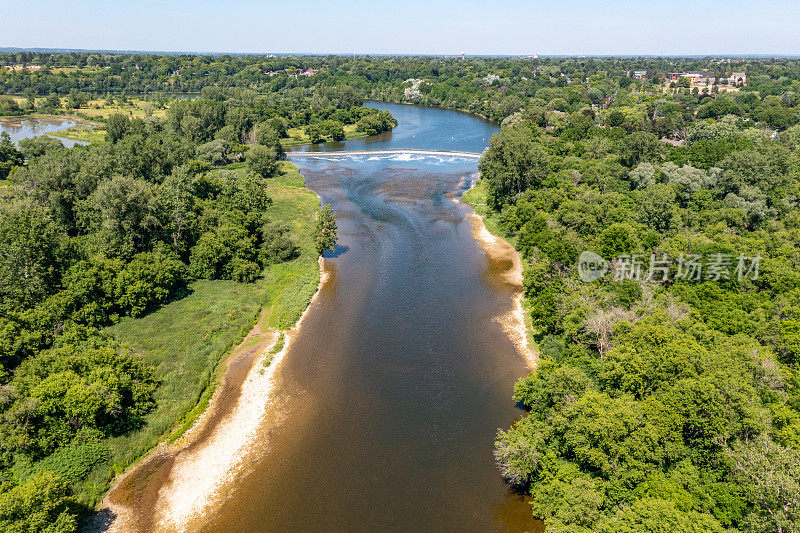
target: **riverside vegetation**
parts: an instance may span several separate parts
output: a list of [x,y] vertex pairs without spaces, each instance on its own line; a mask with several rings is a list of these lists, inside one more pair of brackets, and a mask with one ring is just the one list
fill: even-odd
[[[685,147],[664,144],[648,128],[610,126],[596,127],[591,116],[578,110],[542,124],[539,117],[526,117],[496,133],[480,163],[482,182],[470,199],[487,205],[486,212],[497,230],[510,237],[525,259],[524,287],[542,353],[538,370],[516,384],[514,396],[528,414],[498,435],[495,454],[503,476],[531,493],[533,513],[546,521],[548,531],[800,531],[800,342],[800,293],[798,144],[792,129],[785,137],[772,138],[737,114],[691,124]],[[611,276],[587,284],[579,279],[576,262],[584,249],[608,258],[640,253],[645,263],[641,277]],[[703,273],[699,280],[682,279],[674,262],[668,274],[647,279],[647,257],[704,256]],[[738,255],[761,256],[759,276],[738,277],[734,271]],[[717,254],[733,258],[725,276],[708,275]]]
[[[242,331],[259,306],[245,282],[317,256],[310,230],[279,230],[277,190],[260,196],[264,183],[277,185],[280,153],[292,136],[336,140],[348,126],[376,119],[382,129],[393,123],[359,107],[363,98],[436,105],[481,114],[504,125],[481,160],[482,180],[468,198],[485,214],[488,229],[504,234],[524,255],[527,303],[542,355],[538,370],[520,381],[513,396],[528,412],[497,436],[495,454],[502,475],[532,496],[533,513],[553,531],[800,531],[800,376],[800,321],[798,183],[800,124],[800,63],[796,59],[636,58],[371,58],[19,53],[0,55],[0,63],[41,65],[41,70],[0,71],[0,92],[18,95],[0,99],[2,113],[82,112],[92,100],[140,94],[159,111],[150,118],[105,117],[108,142],[67,152],[44,139],[0,146],[0,170],[11,177],[0,228],[4,285],[0,347],[3,351],[3,487],[0,523],[70,528],[76,501],[90,506],[105,489],[112,463],[119,469],[156,441],[202,392],[162,419],[162,428],[136,446],[118,445],[127,458],[112,462],[113,443],[136,438],[165,403],[171,373],[118,349],[120,339],[135,346],[164,335],[172,319],[198,328],[194,312],[212,332],[221,316],[233,325],[216,331]],[[590,284],[579,281],[575,262],[585,249],[609,258],[625,254],[762,256],[757,278],[677,280],[674,263],[667,282],[606,277]],[[747,84],[723,93],[715,86],[689,88],[664,84],[668,72],[708,69],[719,77],[747,71]],[[220,335],[203,343],[211,363],[201,364],[204,377],[238,334]],[[212,288],[217,283],[243,304],[206,311]],[[172,100],[170,92],[203,91],[199,100]],[[147,349],[166,362],[171,346],[166,341]],[[305,252],[289,260],[292,237]],[[186,283],[190,276],[229,279]],[[268,274],[253,283],[272,286]],[[117,322],[103,333],[89,329]]]
[[[319,201],[294,166],[284,161],[279,135],[245,93],[218,91],[172,105],[163,118],[142,119],[113,114],[106,123],[107,141],[68,150],[51,137],[25,139],[16,147],[5,138],[0,143],[9,185],[0,196],[0,410],[3,422],[0,432],[0,530],[73,532],[80,516],[92,509],[107,489],[111,479],[164,438],[176,438],[193,420],[212,393],[218,362],[263,313],[264,324],[281,330],[290,328],[302,313],[318,286],[317,246],[330,247],[335,241],[335,222],[328,216],[325,239],[314,237]],[[236,144],[219,138],[232,131]]]

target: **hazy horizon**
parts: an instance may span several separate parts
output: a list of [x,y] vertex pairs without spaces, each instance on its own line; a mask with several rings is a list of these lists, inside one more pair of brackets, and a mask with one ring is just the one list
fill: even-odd
[[[424,57],[460,58],[462,54],[424,53],[416,53],[328,52],[316,52],[288,51],[284,52],[266,51],[243,52],[239,51],[217,51],[177,50],[90,48],[46,47],[0,46],[0,53],[32,52],[51,53],[98,53],[121,54],[181,55],[256,56],[297,56],[320,57],[328,56],[351,57]],[[777,53],[723,53],[715,54],[711,53],[661,54],[630,54],[626,53],[610,54],[587,54],[535,54],[538,58],[575,58],[579,57],[594,58],[668,58],[685,59],[719,58],[742,59],[777,58],[800,58],[800,53],[785,54]],[[466,53],[463,57],[472,58],[519,58],[532,57],[534,54],[470,54]]]
[[678,0],[658,3],[609,0],[602,4],[585,0],[563,2],[556,5],[539,1],[487,2],[445,0],[435,4],[412,0],[403,4],[378,5],[361,0],[333,4],[312,0],[302,5],[238,0],[222,4],[201,0],[194,2],[179,0],[166,5],[152,0],[120,5],[88,0],[76,5],[49,0],[35,0],[25,4],[24,9],[10,3],[0,6],[0,18],[6,21],[0,47],[187,53],[269,54],[457,55],[464,51],[467,55],[628,56],[791,56],[800,53],[800,37],[794,25],[800,14],[800,4],[774,0],[758,2],[734,0],[721,7],[717,2]]

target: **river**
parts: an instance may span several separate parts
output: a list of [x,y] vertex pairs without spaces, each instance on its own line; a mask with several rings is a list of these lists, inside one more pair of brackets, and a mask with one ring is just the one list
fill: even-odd
[[[307,186],[332,205],[338,217],[339,247],[326,261],[328,277],[276,372],[272,401],[276,412],[263,421],[246,467],[218,495],[218,499],[190,528],[207,532],[364,531],[543,531],[542,523],[532,520],[529,504],[502,481],[492,455],[495,432],[521,414],[511,398],[515,381],[529,370],[498,320],[510,312],[520,288],[505,280],[508,261],[491,259],[476,241],[467,206],[455,201],[476,176],[478,159],[458,156],[398,153],[291,157],[306,177]],[[445,110],[403,105],[370,104],[391,111],[400,123],[394,131],[379,136],[296,150],[343,151],[408,148],[481,152],[497,126],[474,116]]]

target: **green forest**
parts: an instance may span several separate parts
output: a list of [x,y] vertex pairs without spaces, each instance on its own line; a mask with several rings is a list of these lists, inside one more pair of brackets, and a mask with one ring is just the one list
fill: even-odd
[[[611,126],[612,107],[598,127],[591,109],[561,114],[521,114],[494,136],[480,163],[482,192],[496,226],[517,245],[525,260],[524,288],[542,356],[537,371],[516,384],[514,398],[528,413],[497,437],[495,455],[504,477],[532,495],[533,514],[545,520],[548,531],[800,531],[800,343],[800,279],[798,247],[800,236],[797,125],[775,135],[741,114],[692,121],[682,147],[663,142],[645,123]],[[610,274],[589,284],[579,279],[578,260],[584,250],[612,261]],[[632,270],[624,258],[642,257],[642,270]],[[694,271],[687,276],[688,261],[668,260],[695,257]]]
[[[497,58],[173,55],[21,52],[0,56],[0,115],[84,115],[96,101],[119,103],[134,97],[148,106],[144,117],[125,112],[90,117],[104,129],[104,139],[68,150],[50,137],[0,141],[0,323],[0,530],[71,532],[108,489],[109,480],[173,431],[207,396],[217,362],[251,325],[261,306],[272,306],[271,326],[289,328],[317,288],[317,256],[336,242],[335,216],[310,193],[283,154],[293,128],[301,128],[306,142],[339,141],[356,131],[373,136],[398,124],[390,114],[363,106],[367,99],[444,107],[482,115],[502,126],[479,161],[481,180],[470,195],[493,227],[517,247],[524,260],[525,307],[532,319],[540,360],[537,370],[516,383],[513,399],[524,411],[516,422],[498,432],[494,452],[501,476],[531,500],[532,513],[555,532],[800,532],[800,61],[793,59],[650,58]],[[172,323],[208,328],[201,355],[187,364],[201,379],[191,391],[155,332]],[[607,260],[607,274],[591,282],[580,279],[581,253],[590,251]],[[707,71],[706,84],[668,80],[671,72]],[[721,84],[735,72],[746,72],[746,81]]]

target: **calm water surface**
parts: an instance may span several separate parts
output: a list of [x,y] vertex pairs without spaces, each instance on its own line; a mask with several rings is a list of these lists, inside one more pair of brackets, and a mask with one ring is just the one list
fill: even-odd
[[488,145],[489,137],[499,129],[495,124],[476,116],[455,111],[410,105],[379,102],[366,102],[367,106],[383,110],[388,109],[399,122],[394,130],[378,135],[360,139],[353,139],[338,143],[330,142],[317,145],[304,145],[290,148],[291,151],[355,151],[377,149],[419,149],[482,152]]
[[[532,520],[529,505],[503,483],[492,458],[493,442],[497,428],[507,426],[519,413],[511,399],[514,382],[528,371],[495,318],[510,311],[514,290],[500,278],[504,266],[490,263],[472,236],[467,207],[451,201],[467,188],[476,171],[476,159],[395,154],[293,159],[324,203],[332,203],[338,216],[340,250],[326,261],[334,267],[332,275],[282,364],[277,403],[289,407],[283,421],[265,430],[266,450],[208,520],[204,532],[292,531],[542,531],[542,525]],[[402,105],[372,104],[390,110],[401,122],[394,132],[377,137],[314,147],[320,151],[407,148],[482,151],[496,127],[490,123],[462,113]]]
[[[16,142],[23,139],[38,136],[72,127],[77,125],[76,121],[70,119],[54,118],[43,118],[16,117],[12,118],[0,118],[0,132],[5,132],[9,134],[12,142]],[[71,147],[77,144],[89,144],[85,142],[66,139],[62,138],[58,138],[66,147]]]

